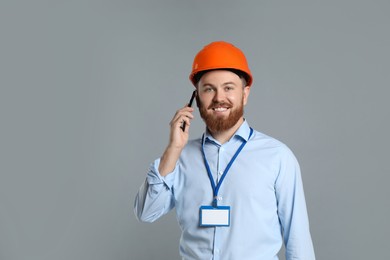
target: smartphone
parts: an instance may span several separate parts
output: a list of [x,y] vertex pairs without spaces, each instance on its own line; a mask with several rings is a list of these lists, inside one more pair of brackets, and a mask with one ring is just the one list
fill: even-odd
[[[193,103],[194,99],[196,95],[196,90],[194,90],[190,99],[189,104],[188,102],[188,107],[191,107]],[[183,122],[181,128],[183,131],[183,132],[185,131],[186,123],[187,122]]]

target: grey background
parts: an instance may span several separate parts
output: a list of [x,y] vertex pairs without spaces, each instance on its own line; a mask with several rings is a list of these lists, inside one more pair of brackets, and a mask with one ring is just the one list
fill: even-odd
[[[247,55],[255,79],[245,116],[253,127],[286,143],[295,153],[301,163],[313,239],[318,259],[390,259],[387,246],[389,230],[389,138],[390,34],[390,2],[385,0],[271,1],[260,0],[143,1],[107,0],[32,1],[2,0],[0,4],[0,124],[0,260],[105,259],[178,259],[179,230],[173,212],[152,224],[137,223],[132,210],[134,197],[150,163],[161,154],[168,140],[168,124],[175,111],[186,103],[193,89],[188,80],[192,60],[197,51],[210,41],[219,40],[230,41],[240,47]],[[198,137],[205,128],[197,113],[191,131],[191,137]]]

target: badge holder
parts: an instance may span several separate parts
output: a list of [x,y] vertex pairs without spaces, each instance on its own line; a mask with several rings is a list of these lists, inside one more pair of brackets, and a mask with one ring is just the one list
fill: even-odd
[[229,227],[230,225],[230,206],[219,206],[215,207],[211,206],[201,206],[200,209],[200,226],[203,227],[213,227],[217,226],[222,227]]

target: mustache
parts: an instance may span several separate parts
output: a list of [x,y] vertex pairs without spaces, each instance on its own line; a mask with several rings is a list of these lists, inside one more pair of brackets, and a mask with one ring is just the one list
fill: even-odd
[[208,109],[211,109],[217,107],[222,107],[231,108],[232,106],[233,105],[229,102],[225,102],[226,101],[222,102],[213,102],[209,105]]

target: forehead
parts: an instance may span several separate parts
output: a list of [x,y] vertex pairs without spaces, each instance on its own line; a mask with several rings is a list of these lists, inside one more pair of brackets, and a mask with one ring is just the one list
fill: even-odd
[[226,70],[215,70],[207,72],[200,78],[199,82],[199,86],[210,84],[213,85],[217,85],[230,83],[235,84],[241,84],[241,80],[239,76],[236,74],[230,71]]

